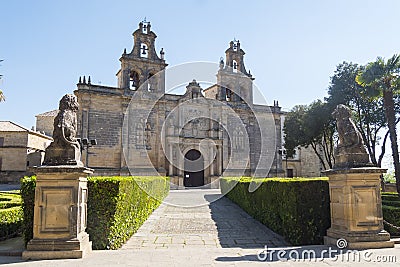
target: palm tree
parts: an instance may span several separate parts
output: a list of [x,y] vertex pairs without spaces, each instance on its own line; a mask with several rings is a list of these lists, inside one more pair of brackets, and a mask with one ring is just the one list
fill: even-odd
[[400,56],[395,54],[395,55],[386,61],[383,58],[379,57],[373,62],[368,63],[365,69],[356,76],[356,81],[367,89],[371,93],[383,97],[383,102],[385,115],[388,125],[395,171],[397,192],[400,192],[400,167],[398,146],[397,142],[396,123],[396,115],[395,110],[394,95],[400,91]]

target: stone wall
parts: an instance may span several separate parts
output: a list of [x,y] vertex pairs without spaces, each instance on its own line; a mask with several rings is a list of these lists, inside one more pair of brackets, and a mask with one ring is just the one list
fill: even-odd
[[[298,159],[294,160],[292,159],[284,160],[283,165],[285,169],[293,169],[293,177],[317,177],[321,176],[321,172],[323,169],[322,165],[318,157],[315,153],[311,147],[306,148],[302,147],[297,150],[298,155]],[[287,168],[285,167],[287,163]]]
[[52,139],[50,138],[46,138],[43,136],[30,133],[29,135],[28,133],[27,147],[37,150],[39,150],[43,151],[49,146],[52,141]]
[[44,132],[47,136],[52,136],[54,127],[54,120],[55,116],[36,116],[36,131],[40,132]]
[[0,147],[1,171],[26,171],[28,166],[41,165],[43,158],[43,153],[45,149],[50,143],[52,139],[38,134],[26,131],[22,131],[18,132],[14,131],[12,132],[0,132],[0,138],[4,138],[3,146]]
[[0,157],[2,162],[1,171],[26,171],[27,167],[27,148],[25,147],[11,147],[3,148],[5,147],[1,148],[0,149]]

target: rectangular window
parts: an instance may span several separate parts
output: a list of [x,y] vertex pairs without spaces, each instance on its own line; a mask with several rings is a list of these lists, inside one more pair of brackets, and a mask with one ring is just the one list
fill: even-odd
[[2,147],[4,143],[4,137],[0,137],[0,147]]

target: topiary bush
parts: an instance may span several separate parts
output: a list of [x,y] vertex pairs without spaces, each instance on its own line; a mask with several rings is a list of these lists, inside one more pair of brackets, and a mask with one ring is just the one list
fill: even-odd
[[[88,182],[88,202],[87,231],[92,242],[93,249],[117,249],[132,236],[148,217],[154,209],[158,207],[169,191],[169,179],[165,177],[89,177]],[[26,190],[21,192],[26,195],[22,198],[28,202],[24,205],[28,208],[24,212],[27,219],[25,226],[25,242],[27,242],[32,238],[33,220],[34,186],[32,182],[35,178],[25,178],[22,183]]]
[[22,232],[21,228],[23,220],[23,214],[21,206],[21,198],[18,192],[13,193],[7,192],[0,192],[0,240],[7,239],[18,235]]
[[258,183],[262,183],[256,191],[250,193],[248,189],[252,178],[223,178],[221,181],[221,190],[223,194],[241,207],[248,213],[274,231],[286,238],[291,244],[296,245],[322,244],[326,231],[330,226],[330,206],[328,178],[278,178],[252,179]]

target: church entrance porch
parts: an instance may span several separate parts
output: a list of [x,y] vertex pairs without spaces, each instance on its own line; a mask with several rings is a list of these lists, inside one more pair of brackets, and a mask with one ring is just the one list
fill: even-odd
[[185,154],[184,165],[184,186],[187,187],[196,187],[203,186],[204,184],[204,160],[202,155],[199,151],[195,149],[191,149]]

